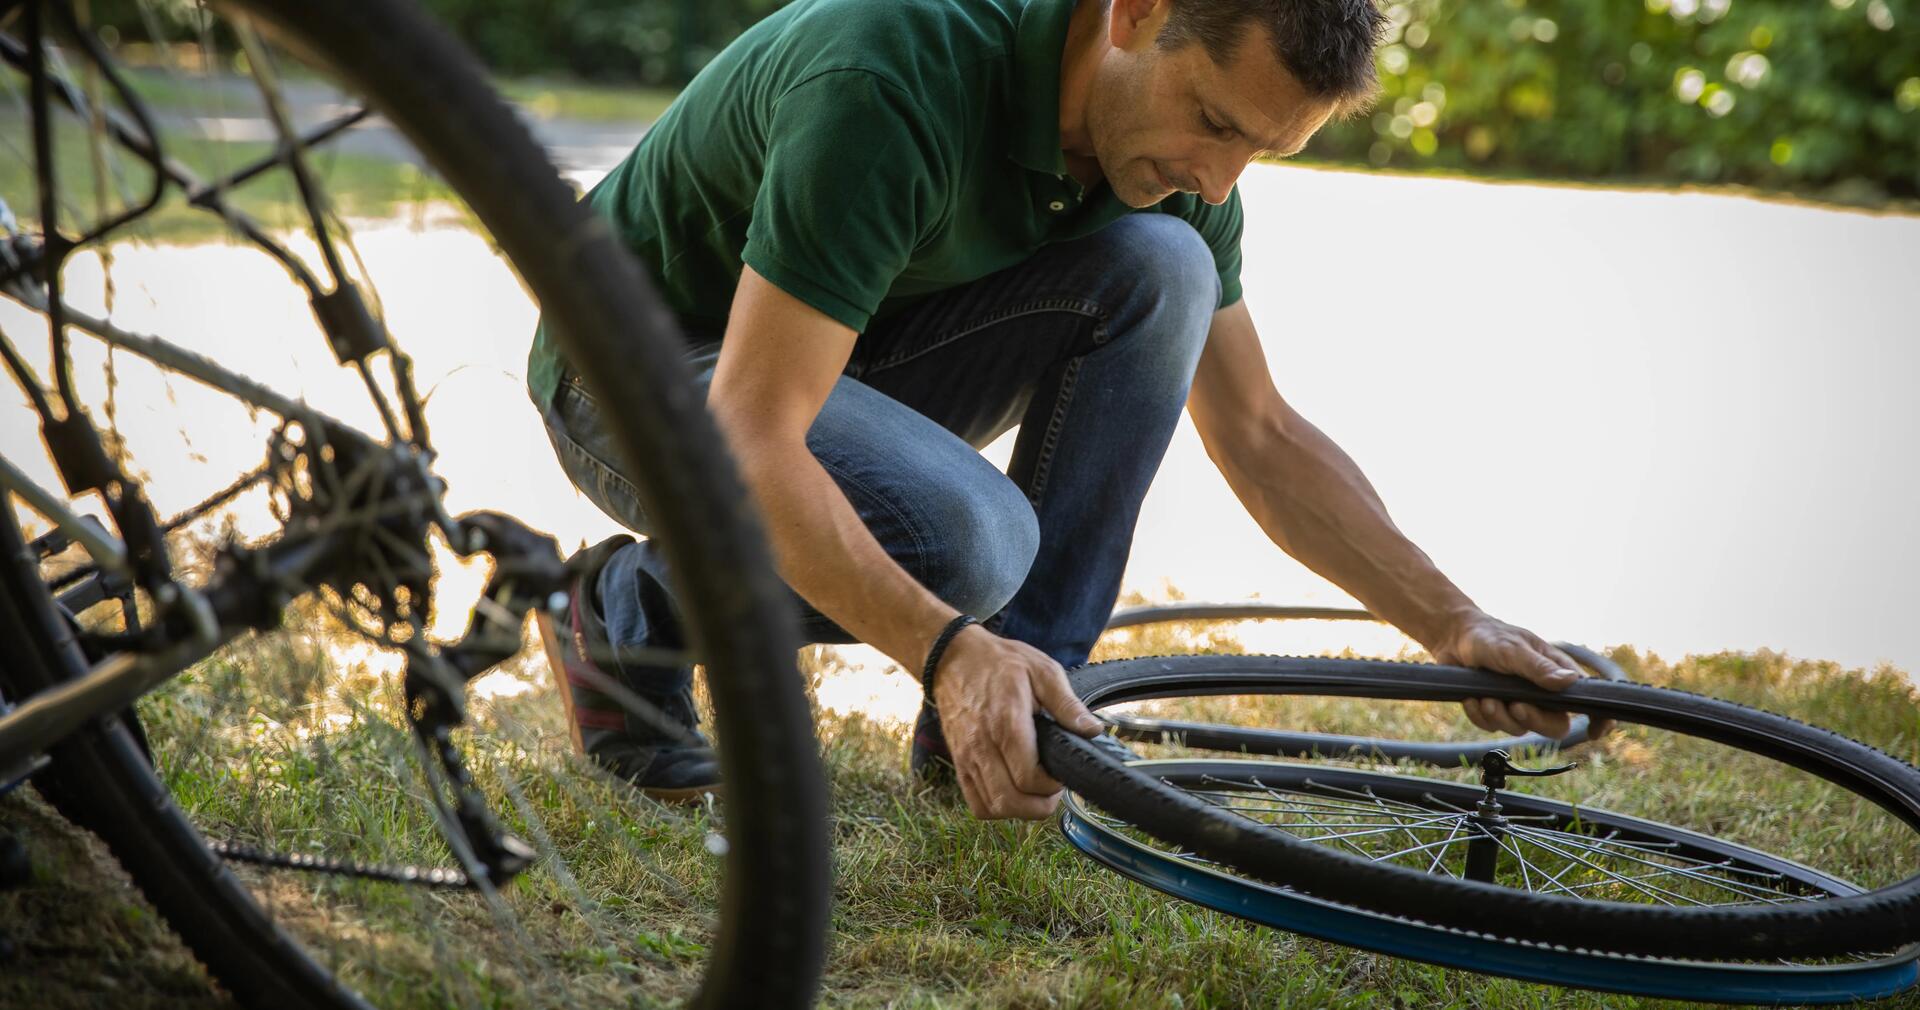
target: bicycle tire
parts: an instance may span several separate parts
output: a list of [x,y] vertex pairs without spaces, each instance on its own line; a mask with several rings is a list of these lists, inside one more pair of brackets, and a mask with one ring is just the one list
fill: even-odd
[[[1403,958],[1459,969],[1556,985],[1663,998],[1770,1005],[1850,1002],[1889,996],[1913,987],[1919,975],[1920,943],[1866,959],[1782,964],[1643,957],[1502,940],[1408,922],[1254,881],[1144,840],[1068,795],[1060,825],[1070,844],[1115,871],[1167,894],[1256,923]],[[1468,784],[1366,769],[1329,767],[1326,763],[1235,759],[1173,759],[1142,762],[1138,767],[1173,785],[1200,792],[1230,807],[1236,794],[1246,798],[1248,816],[1305,823],[1309,839],[1344,845],[1389,840],[1376,848],[1407,849],[1422,862],[1447,863],[1459,828],[1484,791]],[[1647,863],[1693,863],[1693,869],[1668,878],[1679,888],[1746,896],[1787,890],[1804,895],[1851,895],[1862,889],[1843,879],[1768,853],[1656,822],[1562,801],[1502,791],[1504,811],[1520,828],[1507,856],[1528,845],[1551,857],[1584,850],[1592,859],[1618,862],[1628,875],[1612,886],[1603,872],[1572,882],[1570,893],[1611,886],[1647,888],[1661,874]],[[1537,870],[1522,883],[1559,888],[1579,866],[1563,864],[1557,872]],[[1555,834],[1581,848],[1569,850],[1531,840]],[[1339,821],[1343,806],[1356,820]],[[1402,833],[1382,825],[1411,825]]]
[[[1116,737],[1150,743],[1175,742],[1188,747],[1247,754],[1313,758],[1336,757],[1415,761],[1448,768],[1478,761],[1493,750],[1550,752],[1572,748],[1588,741],[1589,720],[1583,714],[1573,714],[1566,734],[1556,739],[1537,733],[1472,741],[1408,741],[1389,738],[1277,730],[1121,715],[1112,719]],[[1368,611],[1348,608],[1301,607],[1259,603],[1181,603],[1129,607],[1113,613],[1105,629],[1111,631],[1158,623],[1236,620],[1326,620],[1383,623]],[[1601,679],[1621,682],[1630,679],[1618,665],[1593,650],[1565,641],[1553,644]]]
[[[1665,908],[1533,894],[1471,880],[1446,878],[1343,854],[1227,812],[1143,773],[1047,720],[1040,720],[1040,753],[1049,773],[1098,807],[1153,836],[1265,882],[1364,910],[1435,926],[1521,941],[1624,954],[1721,959],[1843,956],[1920,939],[1920,875],[1855,896],[1761,907]],[[1920,771],[1878,750],[1826,730],[1741,705],[1667,688],[1587,679],[1555,694],[1513,677],[1455,667],[1382,661],[1256,656],[1197,656],[1121,660],[1081,667],[1072,674],[1078,694],[1092,708],[1128,701],[1199,695],[1288,694],[1450,702],[1483,696],[1587,712],[1699,737],[1751,752],[1822,777],[1878,805],[1920,831]]]
[[[573,363],[602,397],[626,457],[645,461],[639,489],[678,577],[689,639],[707,667],[729,804],[725,874],[715,931],[696,1003],[706,1008],[810,1005],[824,958],[830,885],[825,780],[795,660],[798,640],[791,609],[722,442],[679,359],[676,324],[613,231],[563,184],[524,124],[495,94],[466,50],[410,3],[382,0],[315,6],[291,0],[227,0],[224,6],[257,20],[279,44],[332,70],[372,101],[463,198],[521,274]],[[56,789],[89,805],[81,816],[218,982],[249,1006],[332,1008],[367,1006],[273,923],[182,815],[118,719],[92,725],[51,750]],[[15,700],[87,670],[88,665],[57,613],[9,511],[0,526],[0,628],[17,648],[1,671]]]

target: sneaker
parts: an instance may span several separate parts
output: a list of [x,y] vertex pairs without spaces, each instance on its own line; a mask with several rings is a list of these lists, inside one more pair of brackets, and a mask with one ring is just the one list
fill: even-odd
[[704,794],[720,792],[719,762],[707,739],[697,731],[698,715],[689,688],[665,694],[627,687],[681,733],[629,712],[603,685],[623,682],[609,674],[592,658],[596,651],[604,654],[609,644],[595,589],[601,571],[614,553],[634,540],[621,534],[575,554],[566,563],[573,574],[564,629],[557,628],[548,614],[539,614],[537,623],[543,646],[559,687],[574,748],[651,798],[671,802],[692,802]]
[[915,726],[910,754],[910,773],[917,780],[930,785],[946,785],[955,783],[957,778],[950,750],[945,739],[938,712],[923,701]]

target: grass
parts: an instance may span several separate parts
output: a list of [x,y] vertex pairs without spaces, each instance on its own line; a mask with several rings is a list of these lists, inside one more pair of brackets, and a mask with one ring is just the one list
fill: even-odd
[[[1266,929],[1167,898],[1097,867],[1064,844],[1052,824],[978,823],[948,790],[919,787],[904,774],[906,733],[855,714],[820,714],[818,725],[831,782],[836,881],[826,1006],[891,1007],[1641,1007],[1673,1005],[1510,981],[1402,961]],[[241,870],[295,932],[348,960],[348,974],[383,1006],[655,1005],[690,993],[709,940],[718,864],[704,846],[718,812],[642,803],[569,754],[544,665],[523,657],[496,675],[465,746],[496,811],[559,854],[503,892],[529,941],[516,942],[478,898],[358,882]],[[331,647],[338,632],[323,612],[296,610],[286,632],[239,641],[142,705],[175,798],[211,833],[276,848],[391,861],[446,862],[397,721],[397,679],[368,668],[344,668]],[[1906,876],[1920,852],[1913,832],[1825,787],[1725,750],[1629,726],[1592,753],[1580,774],[1546,782],[1540,791],[1579,791],[1617,809],[1656,813],[1871,881]],[[30,973],[0,973],[0,997],[64,993],[44,1006],[88,1005],[91,980],[106,976],[127,1004],[216,1005],[219,997],[97,850],[24,791],[0,800],[0,828],[23,832],[37,859],[36,884],[0,895],[0,922],[60,908],[61,930],[51,952],[28,945]],[[1691,657],[1672,664],[1622,647],[1612,655],[1639,679],[1742,700],[1837,729],[1913,761],[1920,754],[1919,698],[1903,673],[1866,672],[1761,653]],[[1336,731],[1435,736],[1471,732],[1454,707],[1314,699],[1221,699],[1157,704],[1156,714],[1282,722]],[[1149,627],[1110,636],[1100,655],[1239,651],[1230,629],[1194,624]],[[809,648],[802,664],[816,683],[835,669],[832,650]]]
[[675,89],[591,84],[548,78],[496,78],[494,82],[506,98],[520,106],[529,114],[542,119],[567,119],[588,122],[624,123],[649,123],[659,118],[678,95]]
[[[584,82],[555,77],[523,77],[495,76],[492,81],[503,97],[532,117],[594,123],[649,123],[659,118],[678,95],[678,89]],[[250,77],[236,76],[210,79],[196,68],[172,70],[157,64],[130,68],[124,76],[125,83],[153,110],[213,115],[224,100],[224,115],[259,116],[262,104]],[[293,81],[313,80],[296,65],[281,69]]]
[[[310,165],[334,212],[356,218],[416,218],[431,209],[453,206],[463,219],[467,212],[439,177],[410,163],[324,150],[312,155]],[[96,171],[92,146],[83,129],[70,125],[55,131],[55,164],[63,209],[62,221],[69,234],[93,227],[143,202],[152,188],[152,170],[122,149],[113,148],[105,175]],[[277,168],[229,191],[228,202],[276,235],[309,230],[308,221],[291,173]],[[179,187],[169,185],[157,209],[126,227],[125,234],[149,242],[201,242],[238,236],[219,215],[188,205]],[[205,182],[233,172],[270,152],[264,143],[210,141],[171,135],[165,138],[164,153],[184,164]],[[31,159],[25,156],[0,158],[0,197],[25,221],[37,219],[39,206]],[[29,134],[21,120],[0,111],[0,131],[23,140]],[[96,185],[102,177],[111,181],[104,203],[99,202]]]

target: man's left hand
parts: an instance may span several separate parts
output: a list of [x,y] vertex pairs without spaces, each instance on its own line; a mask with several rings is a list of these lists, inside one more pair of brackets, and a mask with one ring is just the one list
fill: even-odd
[[[1478,668],[1522,677],[1552,692],[1562,690],[1583,677],[1579,665],[1565,653],[1529,631],[1480,613],[1463,620],[1442,646],[1432,650],[1437,663]],[[1518,735],[1531,731],[1557,740],[1568,733],[1570,717],[1567,712],[1546,710],[1524,702],[1505,702],[1489,698],[1476,698],[1461,703],[1470,722],[1484,730]],[[1593,718],[1589,728],[1588,737],[1598,739],[1613,728],[1613,720]]]

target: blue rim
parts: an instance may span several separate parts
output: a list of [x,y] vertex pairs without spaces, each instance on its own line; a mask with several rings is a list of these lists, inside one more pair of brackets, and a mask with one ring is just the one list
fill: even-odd
[[1088,819],[1070,792],[1062,812],[1061,828],[1069,843],[1095,860],[1156,890],[1256,923],[1380,953],[1465,970],[1551,984],[1627,994],[1698,1001],[1761,1004],[1841,1003],[1889,996],[1913,987],[1920,978],[1920,944],[1911,945],[1884,959],[1840,965],[1740,965],[1645,958],[1534,945],[1419,924],[1337,904],[1204,868],[1135,842]]

